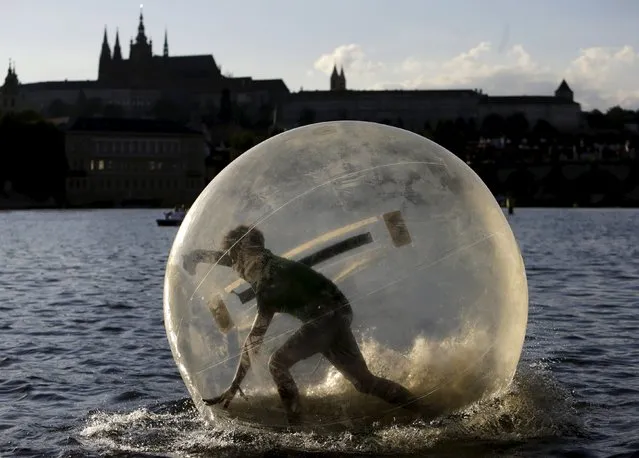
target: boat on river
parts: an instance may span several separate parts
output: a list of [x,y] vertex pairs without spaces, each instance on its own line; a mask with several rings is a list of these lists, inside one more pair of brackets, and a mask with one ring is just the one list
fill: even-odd
[[163,227],[173,227],[180,226],[186,215],[186,211],[183,206],[170,211],[164,213],[164,218],[156,219],[157,225]]

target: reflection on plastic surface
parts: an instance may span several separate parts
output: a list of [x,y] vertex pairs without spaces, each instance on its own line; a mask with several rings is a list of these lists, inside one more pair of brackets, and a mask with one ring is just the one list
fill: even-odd
[[[168,338],[181,375],[203,416],[209,419],[235,418],[263,426],[283,426],[293,422],[315,428],[410,420],[460,408],[506,388],[514,376],[526,332],[528,297],[523,261],[509,225],[491,193],[471,169],[451,153],[421,136],[393,127],[366,122],[342,121],[305,126],[276,136],[248,151],[221,172],[200,195],[180,228],[169,257],[165,281],[164,312]],[[220,404],[208,405],[201,401],[222,396]]]

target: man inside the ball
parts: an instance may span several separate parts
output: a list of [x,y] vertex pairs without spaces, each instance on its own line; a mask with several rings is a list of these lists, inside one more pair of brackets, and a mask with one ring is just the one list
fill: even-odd
[[239,226],[226,234],[220,251],[194,250],[183,258],[184,268],[192,274],[198,263],[207,263],[230,267],[249,284],[255,293],[257,304],[257,313],[251,329],[244,343],[235,376],[230,386],[219,396],[202,401],[208,405],[221,404],[226,409],[238,391],[242,394],[240,386],[251,364],[250,352],[259,350],[271,321],[276,313],[284,313],[294,316],[302,322],[301,327],[269,358],[269,370],[275,382],[290,424],[298,424],[301,418],[300,400],[298,388],[290,373],[290,368],[300,361],[320,353],[360,392],[376,396],[393,405],[423,414],[425,410],[418,398],[400,384],[374,375],[369,370],[351,329],[353,314],[349,301],[333,282],[307,265],[275,255],[265,247],[264,235],[258,229],[245,226]]

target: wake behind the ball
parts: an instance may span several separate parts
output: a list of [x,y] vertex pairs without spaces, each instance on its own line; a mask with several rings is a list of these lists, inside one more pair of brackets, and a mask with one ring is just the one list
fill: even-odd
[[395,425],[408,425],[418,422],[428,423],[443,414],[434,407],[420,403],[420,409],[416,411],[393,407],[373,397],[358,393],[336,393],[319,396],[303,396],[299,414],[292,422],[277,393],[253,393],[247,399],[234,399],[224,410],[225,416],[275,431],[298,431],[321,432],[359,431],[368,430],[372,427],[385,427]]

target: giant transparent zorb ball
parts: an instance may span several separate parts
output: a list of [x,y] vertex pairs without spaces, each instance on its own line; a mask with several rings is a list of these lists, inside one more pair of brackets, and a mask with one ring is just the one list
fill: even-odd
[[[244,341],[251,328],[257,308],[256,291],[231,268],[212,262],[184,263],[195,250],[220,250],[226,233],[241,225],[257,228],[264,235],[265,247],[276,255],[303,263],[334,282],[348,299],[353,310],[352,333],[371,373],[405,386],[434,414],[460,409],[504,390],[512,381],[522,349],[527,323],[528,296],[524,265],[516,240],[500,207],[483,182],[463,161],[428,139],[405,130],[369,122],[338,121],[297,128],[267,140],[239,157],[214,178],[194,203],[177,234],[168,260],[164,292],[164,316],[169,342],[179,370],[196,405],[206,419],[244,421],[263,426],[287,425],[286,416],[269,368],[269,357],[299,329],[303,322],[285,313],[275,314],[258,352],[250,352],[251,366],[241,385],[245,398],[238,393],[228,407],[204,405],[202,399],[213,398],[229,387],[236,373]],[[290,371],[300,391],[303,423],[315,426],[352,425],[414,418],[414,413],[356,389],[321,351],[295,364]]]

